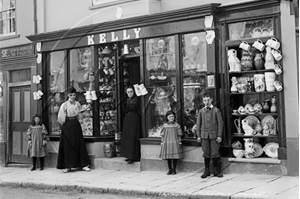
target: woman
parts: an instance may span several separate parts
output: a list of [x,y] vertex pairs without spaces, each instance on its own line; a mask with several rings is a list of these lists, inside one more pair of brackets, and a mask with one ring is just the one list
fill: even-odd
[[121,156],[127,158],[124,160],[128,162],[128,164],[132,164],[133,162],[141,160],[140,159],[140,144],[139,140],[141,131],[140,120],[140,104],[139,100],[135,94],[133,89],[134,88],[130,87],[126,90],[127,95],[127,99],[124,107],[125,111],[125,118],[124,118],[122,135],[121,144]]
[[90,166],[90,162],[84,140],[80,123],[77,119],[77,115],[84,110],[81,110],[81,106],[79,102],[75,101],[76,95],[76,91],[74,88],[70,88],[68,94],[68,100],[61,105],[58,115],[58,121],[62,126],[62,130],[60,138],[60,142],[58,154],[57,169],[64,169],[63,172],[66,173],[72,170],[70,168],[81,168],[85,171],[90,171],[89,164]]

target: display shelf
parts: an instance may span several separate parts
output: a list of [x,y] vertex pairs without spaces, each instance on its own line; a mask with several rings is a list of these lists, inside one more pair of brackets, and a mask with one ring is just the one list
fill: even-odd
[[232,113],[232,116],[238,117],[242,117],[251,115],[256,116],[267,116],[268,115],[277,116],[277,113],[262,113],[248,114],[238,114]]
[[[269,39],[273,37],[274,36],[269,36],[267,37],[252,38],[248,38],[242,39],[242,41],[245,41],[249,43],[249,44],[253,43],[258,39],[259,39],[264,43]],[[228,47],[232,47],[239,46],[239,45],[241,42],[241,40],[232,40],[229,40],[225,41],[225,46]]]
[[241,71],[231,71],[233,72],[229,71],[230,76],[231,75],[246,74],[253,73],[257,73],[270,72],[274,72],[274,69],[265,69],[261,70],[255,70]]
[[239,138],[278,138],[278,136],[276,135],[271,135],[267,136],[259,135],[260,136],[254,135],[247,135],[235,133],[231,136]]
[[251,92],[237,93],[230,93],[231,96],[236,95],[252,95],[267,94],[272,94],[276,93],[276,91],[268,92],[270,91],[265,91],[263,92]]

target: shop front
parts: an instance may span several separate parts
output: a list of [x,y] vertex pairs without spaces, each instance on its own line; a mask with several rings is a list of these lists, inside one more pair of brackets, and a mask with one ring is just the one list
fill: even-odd
[[[142,129],[140,133],[141,153],[140,170],[165,170],[165,162],[158,158],[160,149],[160,134],[165,118],[165,113],[169,110],[176,112],[177,121],[184,131],[183,140],[184,157],[179,164],[179,170],[190,171],[200,170],[203,159],[200,144],[196,142],[196,121],[198,110],[203,107],[202,94],[208,91],[213,97],[213,104],[220,108],[225,122],[221,152],[225,172],[242,172],[246,163],[250,172],[257,173],[262,168],[272,167],[272,171],[261,171],[266,174],[285,173],[286,150],[284,120],[284,108],[278,108],[284,104],[282,90],[268,90],[258,91],[254,85],[252,90],[250,84],[247,91],[247,81],[254,80],[256,75],[270,73],[275,74],[274,69],[266,68],[254,68],[254,61],[252,68],[240,70],[231,70],[227,56],[229,51],[236,51],[237,58],[245,62],[245,56],[239,46],[244,41],[251,45],[258,39],[264,43],[274,37],[280,41],[279,1],[258,2],[220,8],[220,4],[212,4],[174,11],[102,23],[73,29],[28,36],[38,47],[37,53],[41,60],[37,65],[37,70],[45,80],[39,85],[44,94],[37,110],[42,113],[46,125],[50,133],[50,155],[47,161],[49,166],[55,167],[60,133],[57,116],[61,103],[66,100],[66,89],[72,86],[77,90],[77,99],[83,107],[90,103],[92,108],[78,115],[93,167],[97,168],[97,160],[105,157],[104,145],[113,142],[122,130],[122,124],[124,116],[122,111],[126,87],[134,85],[144,91],[140,93]],[[237,159],[233,153],[233,143],[241,142],[243,149],[245,138],[255,142],[257,147],[255,157]],[[265,101],[270,106],[273,97],[277,106],[276,111],[258,112],[257,106]],[[262,122],[266,123],[271,122],[268,134],[262,130],[257,134],[256,126]],[[262,147],[269,145],[276,148],[277,156],[262,152]],[[231,90],[233,77],[238,78],[239,90],[235,93]],[[251,122],[252,133],[246,132],[241,122],[245,120]],[[233,110],[248,110],[251,105],[254,112],[239,112],[233,115]],[[276,75],[276,82],[284,83],[281,74]],[[251,17],[244,16],[246,10],[251,10]],[[262,50],[263,56],[268,52]],[[276,64],[281,65],[280,59]],[[246,88],[244,92],[242,83]],[[256,57],[257,53],[250,56]]]

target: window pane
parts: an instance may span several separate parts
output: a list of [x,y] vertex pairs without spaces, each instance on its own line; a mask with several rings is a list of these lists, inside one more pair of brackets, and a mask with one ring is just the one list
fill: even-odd
[[183,99],[184,107],[184,125],[185,137],[189,137],[196,138],[196,124],[197,112],[202,104],[202,100],[201,96],[205,91],[205,81],[207,69],[207,60],[206,43],[206,39],[205,32],[200,33],[195,33],[183,35],[182,39],[183,53],[182,57],[183,67],[183,93],[184,101]]
[[[95,91],[94,84],[95,79],[94,76],[94,68],[91,64],[91,47],[85,47],[87,48],[82,48],[70,50],[70,85],[74,87],[77,91],[76,100],[83,106],[87,106],[87,101],[88,95],[84,96],[87,94],[87,91]],[[93,136],[93,121],[92,110],[86,110],[78,115],[78,119],[82,127],[83,135],[88,136]],[[89,103],[91,103],[93,99],[89,99]]]
[[268,37],[273,36],[273,20],[271,19],[264,19],[260,20],[255,20],[246,22],[242,22],[229,24],[229,39],[232,40],[237,40],[247,38],[251,38]]
[[99,92],[100,90],[99,101],[100,104],[99,109],[100,128],[99,130],[101,136],[112,135],[116,132],[118,132],[117,117],[117,103],[116,96],[117,92],[116,87],[116,76],[115,57],[113,51],[113,45],[108,45],[106,46],[102,46],[98,48],[98,52],[99,58],[98,56],[99,68]]
[[146,80],[145,85],[149,93],[146,97],[147,107],[146,113],[146,117],[148,128],[148,137],[160,137],[160,132],[162,128],[163,123],[165,123],[165,115],[167,111],[171,110],[176,113],[176,103],[177,99],[176,88],[176,71],[177,69],[175,63],[175,36],[170,36],[168,37],[163,37],[151,39],[146,40]]
[[60,129],[59,125],[57,121],[57,117],[60,106],[63,102],[65,99],[65,95],[64,91],[66,90],[65,67],[65,62],[66,56],[64,52],[65,51],[59,51],[55,52],[49,53],[50,61],[49,72],[50,80],[49,78],[50,91],[49,95],[50,99],[50,106],[48,110],[49,116],[50,114],[49,121],[49,130],[50,134],[55,135],[59,135],[60,133]]

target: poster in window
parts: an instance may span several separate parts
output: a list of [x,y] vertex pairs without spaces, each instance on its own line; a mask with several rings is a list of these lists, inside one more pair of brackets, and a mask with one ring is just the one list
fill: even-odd
[[213,88],[215,88],[215,79],[214,75],[207,75],[207,87],[208,89]]

